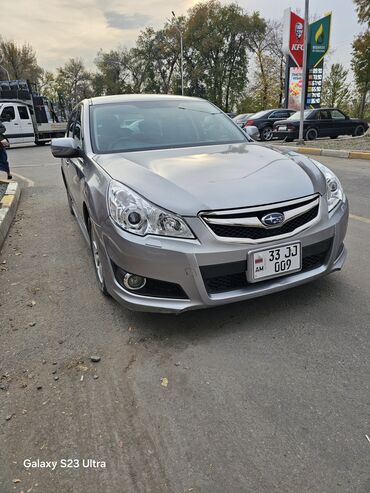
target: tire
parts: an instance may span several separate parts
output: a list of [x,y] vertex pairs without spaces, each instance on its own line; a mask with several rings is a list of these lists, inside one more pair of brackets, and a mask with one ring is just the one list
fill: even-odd
[[337,139],[338,138],[337,134],[336,136],[330,136],[330,139]]
[[90,240],[90,245],[92,256],[92,260],[97,281],[99,288],[101,292],[104,296],[108,296],[108,292],[106,287],[102,265],[100,260],[101,256],[98,242],[94,227],[89,217],[88,220],[88,229]]
[[364,126],[362,125],[357,125],[355,129],[353,134],[351,135],[358,137],[364,135],[365,131]]
[[273,131],[272,127],[268,126],[265,126],[260,132],[260,137],[261,141],[271,141],[273,137]]
[[35,144],[38,146],[43,146],[47,143],[45,141],[41,141],[35,140]]
[[314,140],[318,137],[318,133],[316,129],[314,128],[310,128],[306,131],[305,136],[305,140],[312,141],[310,140]]

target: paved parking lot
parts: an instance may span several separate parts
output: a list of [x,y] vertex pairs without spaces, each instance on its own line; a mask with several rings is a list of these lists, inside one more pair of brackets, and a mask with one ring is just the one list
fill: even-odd
[[[174,493],[369,492],[370,411],[369,374],[370,276],[370,161],[320,158],[340,176],[350,201],[351,215],[347,240],[349,257],[344,270],[314,283],[282,293],[234,305],[175,316],[131,313],[98,293],[87,247],[67,207],[58,162],[52,158],[49,147],[14,148],[9,152],[14,174],[25,186],[15,222],[0,257],[1,348],[0,371],[0,491],[101,493],[151,492]],[[46,460],[89,458],[106,462],[106,469],[25,470],[22,462],[28,458]],[[91,354],[101,358],[97,364],[90,360]],[[163,377],[168,378],[168,387],[160,385]]]

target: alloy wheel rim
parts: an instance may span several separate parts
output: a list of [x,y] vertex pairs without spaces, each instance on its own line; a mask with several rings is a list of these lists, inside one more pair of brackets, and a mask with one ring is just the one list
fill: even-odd
[[264,131],[264,138],[267,140],[271,140],[272,136],[272,130],[268,128],[265,128]]
[[98,249],[97,243],[94,232],[92,235],[92,247],[94,262],[96,272],[99,280],[102,285],[103,283],[103,277],[102,266]]

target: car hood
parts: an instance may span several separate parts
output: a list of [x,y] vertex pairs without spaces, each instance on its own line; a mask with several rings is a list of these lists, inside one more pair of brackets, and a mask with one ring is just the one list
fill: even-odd
[[112,178],[123,183],[157,205],[180,214],[192,216],[203,210],[215,210],[246,207],[279,202],[302,197],[316,193],[325,193],[326,185],[322,174],[310,159],[296,153],[286,152],[252,143],[245,143],[199,147],[144,151],[95,155],[94,159]]

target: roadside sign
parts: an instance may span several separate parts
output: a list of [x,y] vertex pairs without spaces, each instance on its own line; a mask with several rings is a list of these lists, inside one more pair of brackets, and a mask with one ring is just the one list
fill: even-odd
[[309,42],[308,59],[308,68],[316,67],[323,59],[329,48],[330,35],[331,23],[331,12],[322,18],[314,22],[309,25],[309,37],[308,44]]
[[284,10],[284,20],[283,43],[283,49],[285,53],[291,57],[297,67],[302,67],[303,63],[304,34],[304,19],[293,12],[289,9]]

